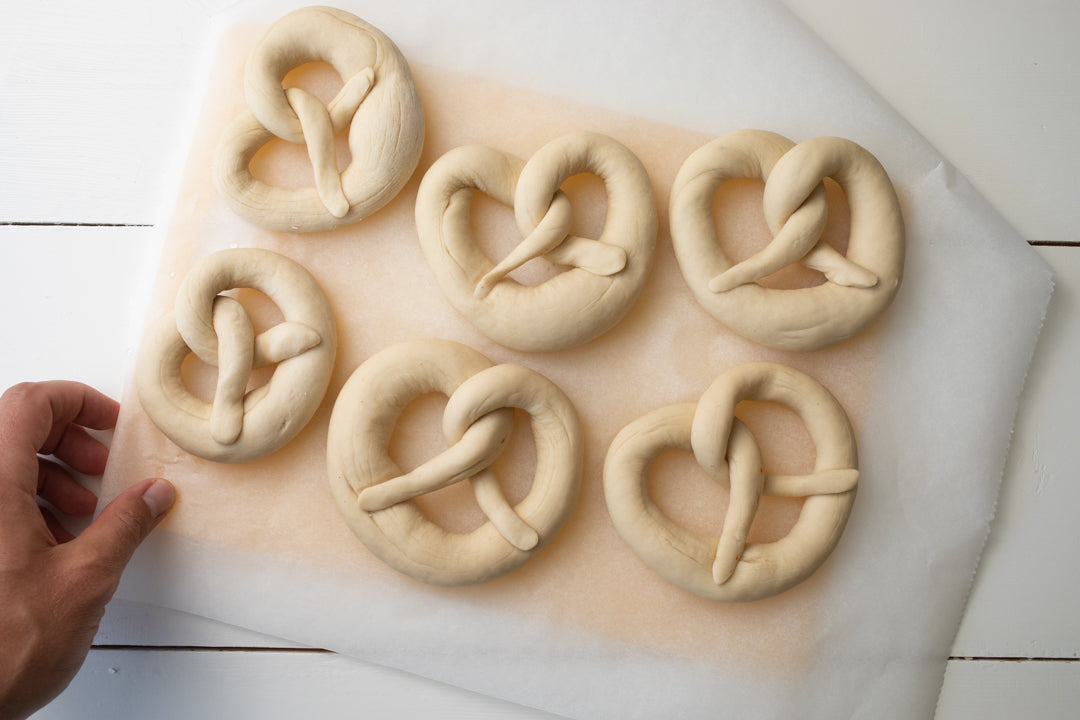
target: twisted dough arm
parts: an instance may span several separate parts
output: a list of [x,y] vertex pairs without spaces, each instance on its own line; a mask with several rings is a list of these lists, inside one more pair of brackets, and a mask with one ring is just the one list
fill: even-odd
[[532,551],[540,542],[540,534],[521,518],[506,499],[495,474],[490,468],[486,468],[469,479],[479,506],[501,535],[517,549],[524,552]]
[[218,352],[219,356],[217,384],[210,416],[210,434],[215,441],[223,445],[231,445],[236,442],[242,430],[244,411],[244,396],[252,369],[254,356],[254,334],[252,324],[244,308],[234,299],[224,296],[219,296],[214,300],[213,323],[218,339]]
[[[872,287],[877,281],[876,275],[846,258],[821,239],[828,217],[826,191],[823,183],[817,182],[782,226],[773,229],[774,236],[767,246],[712,278],[708,285],[710,292],[722,293],[744,284],[753,283],[787,266],[800,261],[806,266],[824,273],[829,280],[850,287]],[[741,172],[743,177],[758,177],[767,183],[775,165],[795,144],[777,134],[756,130],[743,130],[718,138],[692,155],[694,164],[701,167],[732,168],[732,173]]]
[[732,428],[728,446],[728,475],[731,492],[723,526],[718,540],[711,570],[713,582],[717,585],[722,585],[730,579],[744,551],[752,522],[757,512],[764,489],[764,477],[761,453],[748,428],[742,423],[736,420]]
[[345,217],[349,210],[349,202],[343,190],[340,173],[337,166],[334,136],[345,128],[368,93],[374,80],[374,70],[369,66],[348,80],[331,103],[325,107],[317,97],[300,88],[289,88],[284,91],[289,104],[299,119],[314,172],[316,189],[323,204],[330,213],[339,219]]
[[513,411],[505,408],[481,417],[467,429],[459,440],[446,450],[408,473],[365,488],[358,495],[358,504],[361,509],[368,512],[375,512],[466,479],[489,467],[501,453],[507,444],[513,420]]
[[487,297],[493,287],[507,275],[527,262],[551,251],[567,240],[572,218],[572,210],[568,196],[560,191],[555,195],[549,210],[530,234],[526,237],[501,261],[481,278],[474,291],[474,297],[481,299]]

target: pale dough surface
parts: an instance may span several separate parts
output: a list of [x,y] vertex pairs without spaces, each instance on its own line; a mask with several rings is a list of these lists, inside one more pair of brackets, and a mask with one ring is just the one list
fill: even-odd
[[[289,232],[308,232],[331,229],[360,220],[381,208],[401,191],[417,166],[423,146],[425,123],[423,108],[407,63],[393,42],[378,29],[345,11],[324,7],[308,7],[287,14],[268,29],[247,60],[243,86],[248,107],[226,127],[215,155],[215,180],[232,209],[247,220],[268,229]],[[250,166],[256,154],[274,137],[306,147],[314,169],[314,186],[294,188],[275,185],[254,175]],[[325,107],[320,99],[300,87],[282,88],[282,82],[291,70],[318,60],[330,64],[345,84]],[[334,136],[347,129],[351,161],[339,174]]]
[[[577,498],[583,463],[583,435],[575,408],[563,392],[544,376],[519,365],[495,365],[473,349],[453,341],[431,339],[402,342],[376,354],[357,369],[340,392],[330,421],[327,448],[327,470],[334,499],[353,532],[379,557],[400,571],[425,582],[442,585],[462,585],[488,581],[518,568],[540,550],[564,524]],[[413,400],[426,393],[440,393],[449,399],[441,422],[449,448],[406,474],[389,456],[390,441],[402,411]],[[534,475],[526,496],[512,507],[506,500],[492,465],[508,443],[516,407],[526,411],[533,433],[536,458]],[[467,480],[487,521],[467,533],[449,532],[427,518],[412,498]]]
[[[577,132],[549,141],[526,162],[511,154],[483,146],[458,147],[444,155],[426,172],[416,199],[416,226],[422,249],[447,300],[484,334],[504,346],[524,351],[552,351],[580,345],[611,329],[626,313],[640,293],[652,265],[657,231],[656,205],[647,172],[636,155],[615,140],[599,133]],[[475,242],[470,217],[470,200],[477,190],[513,209],[522,241],[500,263],[493,262]],[[595,240],[570,234],[574,210],[569,199],[559,188],[572,174],[591,173],[602,179],[608,202],[602,233]],[[521,284],[509,273],[540,256],[568,269],[536,285]]]
[[[900,285],[904,261],[904,225],[895,191],[883,167],[868,151],[843,138],[821,137],[795,144],[776,133],[743,129],[718,138],[697,149],[683,164],[670,195],[671,238],[683,274],[699,303],[713,316],[738,333],[767,347],[790,350],[819,350],[855,336],[879,316],[892,301]],[[732,262],[718,239],[712,209],[717,191],[726,183],[739,177],[765,180],[763,203],[765,217],[773,237],[767,246],[740,262]],[[850,237],[845,255],[821,239],[827,220],[824,178],[837,180],[851,209]],[[757,281],[797,261],[824,274],[825,283],[811,287],[787,288],[764,287]]]
[[[726,329],[699,306],[679,271],[667,232],[666,199],[681,164],[708,136],[429,67],[412,67],[430,125],[418,171],[399,197],[363,222],[307,238],[265,231],[238,218],[214,187],[210,159],[224,127],[243,107],[237,93],[244,61],[265,28],[243,28],[227,38],[210,86],[165,245],[148,314],[163,314],[171,308],[180,281],[198,258],[235,243],[285,253],[308,269],[324,287],[339,325],[339,351],[328,395],[305,430],[281,450],[261,460],[239,465],[212,464],[177,450],[143,414],[133,394],[125,398],[104,497],[149,475],[180,479],[180,500],[160,530],[194,538],[204,548],[224,546],[258,554],[266,563],[301,562],[333,576],[360,578],[394,593],[419,594],[432,602],[466,602],[674,656],[781,677],[802,672],[812,661],[829,564],[792,590],[758,602],[717,604],[667,583],[639,559],[616,532],[603,501],[602,466],[607,448],[624,425],[659,406],[694,401],[724,369],[752,360],[779,361],[812,375],[836,394],[857,428],[868,411],[883,335],[881,321],[850,341],[810,354],[767,350]],[[333,399],[355,369],[383,349],[409,339],[448,338],[475,348],[493,362],[521,364],[555,381],[577,407],[584,432],[584,467],[580,494],[565,525],[540,553],[514,572],[484,584],[452,588],[432,587],[402,576],[369,551],[342,520],[327,483],[326,440]],[[532,354],[508,350],[481,334],[446,302],[418,244],[413,204],[421,175],[453,147],[484,144],[527,159],[552,139],[584,129],[606,134],[628,147],[648,169],[660,219],[654,265],[635,304],[612,330],[585,344],[563,351]],[[704,475],[689,452],[661,454],[650,480],[650,491],[667,516],[701,533],[713,533],[727,506],[727,492]],[[814,447],[798,418],[753,404],[740,414],[753,431],[773,473],[803,474],[813,466]],[[727,183],[718,195],[718,235],[732,258],[749,257],[772,237],[761,213],[761,185],[746,180]],[[389,454],[404,471],[418,467],[445,446],[440,401],[425,395],[405,408]],[[486,521],[467,486],[458,484],[414,500],[430,519],[452,532],[469,532]],[[471,206],[477,244],[493,257],[505,257],[520,239],[512,212],[478,193]],[[517,424],[506,452],[495,463],[508,501],[514,505],[526,495],[536,460],[526,422]],[[597,238],[605,220],[606,193],[594,177],[572,177],[563,187],[575,210],[573,234]],[[311,165],[303,149],[275,139],[261,168],[279,186],[310,184]],[[801,508],[797,499],[765,497],[750,530],[751,543],[783,538]],[[830,191],[829,242],[843,248],[846,238],[846,205]],[[325,88],[312,88],[322,97],[334,97],[341,80],[328,76]],[[810,272],[798,267],[782,272],[784,280],[804,281]],[[288,588],[260,603],[288,602]]]
[[[807,579],[825,560],[838,542],[852,508],[858,476],[855,437],[849,419],[833,395],[810,376],[778,363],[748,363],[728,370],[706,389],[699,402],[673,405],[653,411],[627,425],[612,442],[604,467],[605,499],[618,533],[654,571],[676,585],[708,599],[727,601],[752,601],[776,595]],[[649,467],[660,453],[674,449],[691,450],[711,480],[729,488],[731,498],[718,537],[689,530],[667,516],[648,494]],[[794,409],[808,429],[816,450],[813,471],[805,476],[766,473],[761,452],[752,432],[736,417],[736,406],[746,400],[778,403]],[[763,495],[807,497],[797,519],[785,537],[766,543],[748,542],[749,530]]]
[[[236,463],[258,459],[283,447],[304,428],[320,405],[329,385],[337,348],[336,324],[330,305],[318,282],[301,266],[285,256],[262,249],[226,249],[203,258],[189,271],[177,293],[174,309],[154,323],[140,349],[135,381],[141,403],[150,419],[177,445],[202,459]],[[245,307],[222,292],[248,287],[263,292],[280,310],[284,321],[257,334]],[[218,371],[213,401],[206,402],[186,386],[181,367],[190,354]],[[274,369],[266,383],[248,390],[252,371],[271,365]]]

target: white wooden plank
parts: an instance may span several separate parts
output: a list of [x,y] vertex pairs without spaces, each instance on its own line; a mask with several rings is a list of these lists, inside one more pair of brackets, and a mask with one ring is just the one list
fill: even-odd
[[21,381],[60,378],[84,381],[118,398],[132,341],[130,322],[137,314],[131,306],[134,288],[145,279],[140,275],[146,265],[145,253],[155,240],[153,228],[93,228],[0,226],[0,321],[0,337],[9,346],[0,365],[0,389]]
[[1080,156],[1080,125],[1074,120],[1080,113],[1080,48],[1074,40],[1080,29],[1080,4],[1050,0],[971,2],[941,2],[934,0],[859,3],[848,0],[784,0],[815,32],[969,178],[1000,212],[1029,240],[1076,240],[1080,214],[1075,178],[1075,159]]
[[89,3],[49,0],[38,3],[0,3],[0,158],[0,221],[45,221],[115,223],[152,223],[162,200],[162,176],[189,107],[195,81],[194,68],[212,2],[145,3],[134,0]]
[[[259,717],[269,720],[302,717],[504,718],[525,720],[556,717],[549,714],[426,680],[402,672],[323,653],[264,651],[260,652],[149,650],[94,650],[70,687],[56,700],[33,717],[37,720],[126,718]],[[985,720],[991,718],[1039,718],[1043,720],[1074,718],[1080,703],[1080,662],[950,661],[936,716],[937,720]]]
[[189,720],[193,718],[352,718],[504,718],[512,720],[539,720],[557,716],[416,677],[410,674],[325,653],[295,652],[172,651],[94,650],[69,688],[54,702],[33,716],[36,720],[142,718]]
[[1080,705],[1080,662],[1040,661],[1011,662],[991,661],[950,661],[936,716],[936,720],[987,720],[1025,718],[1037,718],[1041,720],[1074,720]]
[[1077,570],[1076,552],[1080,542],[1080,445],[1076,438],[1076,405],[1080,395],[1080,328],[1080,247],[1047,247],[1039,249],[1056,271],[1055,289],[1026,385],[999,500],[998,511],[976,578],[970,601],[952,652],[956,656],[1080,658],[1080,613],[1076,613],[1076,598],[1080,596],[1080,574]]

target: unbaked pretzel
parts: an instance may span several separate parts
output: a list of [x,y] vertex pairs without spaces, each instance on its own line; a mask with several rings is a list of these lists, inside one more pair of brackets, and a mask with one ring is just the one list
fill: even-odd
[[[344,11],[323,7],[309,7],[289,13],[271,26],[254,49],[245,67],[244,82],[248,108],[227,127],[215,156],[216,182],[234,211],[249,221],[275,231],[306,232],[331,229],[363,219],[389,202],[406,183],[418,164],[424,138],[424,112],[406,61],[392,41],[376,28]],[[249,165],[256,152],[274,137],[293,143],[306,144],[315,174],[315,187],[292,189],[270,185],[252,176]],[[316,60],[329,63],[345,83],[328,107],[302,88],[282,88],[283,77],[294,68]],[[339,175],[333,137],[347,128],[351,162]]]
[[[191,454],[217,462],[246,462],[276,451],[294,438],[313,416],[327,390],[336,352],[336,326],[329,302],[315,279],[300,265],[281,255],[261,249],[233,249],[214,253],[194,265],[178,290],[174,311],[157,321],[145,339],[136,370],[136,384],[140,401],[151,420],[172,441]],[[246,311],[236,299],[218,293],[235,288],[254,288],[267,295],[279,308],[285,320],[256,336]],[[191,352],[219,371],[212,405],[193,395],[184,384],[180,366]],[[246,390],[253,369],[276,364],[268,383],[253,390]]]
[[[702,597],[724,601],[747,601],[773,596],[803,581],[819,567],[838,542],[853,504],[858,477],[856,447],[851,425],[841,406],[825,388],[804,373],[774,363],[751,363],[728,370],[711,385],[698,402],[669,406],[653,411],[625,427],[612,442],[604,465],[604,490],[608,509],[618,533],[649,566],[667,580]],[[730,499],[720,537],[708,537],[681,526],[665,515],[647,494],[649,465],[662,452],[673,449],[693,450],[700,465],[713,480],[730,486]],[[763,472],[761,453],[749,429],[734,416],[736,405],[743,400],[771,401],[791,407],[804,421],[817,451],[813,473],[806,476],[777,476]],[[797,521],[786,536],[773,543],[747,543],[747,535],[762,495],[806,497]]]
[[[416,223],[421,246],[446,299],[484,334],[504,346],[527,351],[557,350],[585,343],[612,328],[627,312],[641,290],[652,264],[657,231],[657,213],[650,180],[640,161],[630,150],[609,137],[593,133],[576,133],[553,140],[537,151],[527,163],[512,155],[484,146],[458,147],[434,162],[421,182],[416,203]],[[476,189],[513,209],[523,241],[498,265],[476,246],[470,225],[469,201]],[[608,195],[607,215],[602,235],[596,240],[569,235],[571,211],[569,198],[558,188],[571,175],[585,172],[597,174],[604,182]],[[536,286],[521,285],[507,274],[528,261],[541,256],[571,268]]]
[[[330,421],[327,454],[331,491],[349,527],[372,552],[397,570],[425,582],[442,585],[474,584],[498,577],[522,565],[553,537],[569,515],[580,485],[583,457],[582,432],[574,406],[559,388],[538,373],[516,365],[495,365],[472,348],[448,340],[418,340],[391,346],[361,364],[340,392]],[[400,412],[417,396],[434,391],[448,396],[442,426],[450,448],[408,473],[403,473],[388,454],[388,446]],[[508,441],[515,406],[531,414],[537,457],[534,480],[526,497],[514,507],[505,499],[491,465]],[[412,498],[468,478],[487,522],[469,533],[451,533],[426,518]]]
[[[670,225],[674,249],[683,275],[699,303],[719,321],[741,335],[774,349],[814,350],[830,346],[860,332],[892,302],[901,281],[904,259],[904,225],[895,191],[884,169],[869,152],[852,142],[839,138],[819,137],[796,145],[782,136],[759,130],[743,130],[720,137],[698,149],[686,160],[674,182],[670,203]],[[726,181],[744,176],[764,179],[764,215],[773,238],[766,248],[734,265],[718,244],[711,208],[717,190]],[[820,239],[826,220],[825,176],[835,179],[844,190],[850,209],[850,239],[845,257]],[[768,289],[755,281],[800,259],[803,264],[824,273],[827,282],[815,287],[795,289]]]

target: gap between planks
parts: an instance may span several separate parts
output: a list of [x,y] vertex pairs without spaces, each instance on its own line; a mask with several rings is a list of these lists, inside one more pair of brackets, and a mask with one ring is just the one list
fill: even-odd
[[[174,652],[274,653],[315,654],[337,654],[330,650],[318,648],[293,647],[239,646],[156,645],[118,644],[92,645],[92,650],[105,651]],[[1079,663],[1080,658],[1056,657],[987,656],[950,656],[947,661],[968,662],[1060,663]]]
[[1058,657],[1031,657],[1009,656],[951,656],[947,660],[962,662],[996,662],[1035,663],[1073,663],[1080,662],[1080,658]]
[[336,654],[332,651],[318,648],[296,647],[237,646],[200,646],[178,645],[147,645],[125,644],[104,644],[102,645],[92,645],[90,650],[105,651],[173,652],[261,653]]
[[25,222],[21,221],[0,221],[0,226],[29,227],[154,227],[154,224],[124,223],[112,223],[90,222],[86,223],[78,222],[51,222],[29,221]]
[[[37,221],[0,221],[0,226],[27,227],[136,227],[143,228],[154,227],[154,223],[128,223],[118,222],[114,223],[102,222]],[[1080,240],[1027,240],[1028,245],[1038,247],[1080,247]]]

